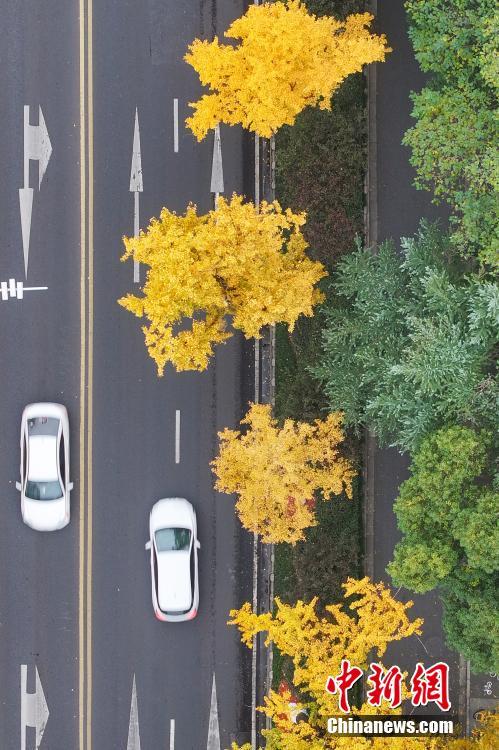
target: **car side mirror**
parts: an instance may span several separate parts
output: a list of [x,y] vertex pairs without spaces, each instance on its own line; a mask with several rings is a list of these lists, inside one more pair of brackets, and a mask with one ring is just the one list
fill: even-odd
[[69,491],[73,490],[74,484],[73,482],[69,482],[68,487],[68,489]]
[[151,548],[151,541],[149,540],[145,545],[145,549],[148,550],[152,549]]
[[17,490],[20,491],[21,491],[22,487],[21,488],[21,483],[18,481],[16,481],[15,485]]
[[199,540],[196,540],[196,545],[197,549],[200,549],[201,545]]

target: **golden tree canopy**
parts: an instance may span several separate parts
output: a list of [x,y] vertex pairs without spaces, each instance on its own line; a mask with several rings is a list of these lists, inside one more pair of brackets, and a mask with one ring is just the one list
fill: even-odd
[[361,71],[364,64],[384,60],[388,49],[385,37],[370,33],[369,27],[373,18],[369,13],[350,15],[342,22],[327,16],[319,18],[308,12],[306,6],[297,0],[250,5],[245,14],[233,22],[225,33],[226,38],[238,40],[237,46],[220,43],[217,37],[211,42],[197,39],[191,44],[185,59],[197,72],[203,85],[209,86],[211,91],[192,105],[194,113],[186,122],[199,141],[220,122],[232,125],[237,124],[268,138],[284,124],[293,124],[297,115],[307,106],[331,107],[331,97],[347,75]]
[[237,494],[236,509],[244,527],[261,535],[263,542],[296,542],[304,537],[303,530],[316,524],[314,509],[314,494],[319,490],[325,499],[343,492],[350,498],[352,494],[351,483],[355,473],[349,461],[340,454],[338,447],[344,439],[341,413],[331,413],[324,421],[316,420],[313,424],[288,420],[280,427],[271,414],[271,406],[254,403],[241,423],[243,431],[226,429],[219,434],[220,442],[219,454],[211,464],[217,478],[215,487],[220,491]]
[[[421,632],[422,619],[409,620],[407,612],[412,606],[412,602],[404,603],[395,599],[388,588],[382,583],[373,583],[366,577],[360,580],[349,578],[343,586],[345,599],[349,599],[348,604],[327,605],[325,609],[326,615],[321,617],[317,612],[317,597],[309,603],[299,601],[293,605],[284,604],[277,597],[275,613],[254,614],[249,603],[244,604],[239,610],[231,610],[229,624],[238,626],[243,642],[251,648],[253,636],[261,632],[267,632],[266,644],[273,643],[281,654],[290,657],[293,663],[293,683],[297,690],[309,694],[317,706],[317,716],[322,719],[340,713],[337,695],[326,692],[325,687],[329,675],[337,675],[340,671],[342,659],[348,659],[352,665],[365,669],[368,661],[378,661],[385,653],[387,646],[391,643]],[[293,726],[289,720],[279,718],[282,708],[281,697],[272,692],[264,710],[278,726]],[[365,713],[375,714],[378,710],[370,707]],[[377,659],[370,658],[374,653]]]
[[315,305],[324,297],[315,286],[326,273],[322,265],[309,259],[305,253],[307,245],[301,231],[306,215],[283,210],[277,202],[261,204],[258,211],[251,202],[244,203],[241,196],[233,195],[231,200],[219,199],[218,209],[199,216],[195,206],[190,205],[182,217],[163,207],[159,219],[152,219],[148,228],[137,237],[124,238],[126,251],[121,260],[131,258],[149,267],[142,297],[129,294],[119,300],[120,304],[138,317],[145,317],[149,324],[143,328],[147,348],[161,376],[168,361],[179,370],[202,370],[206,368],[215,345],[230,338],[227,317],[231,316],[233,327],[243,332],[247,338],[258,337],[263,326],[284,321],[292,329],[300,314],[311,316]]
[[[287,605],[276,599],[276,612],[257,615],[253,614],[250,604],[246,603],[238,610],[232,610],[229,624],[237,626],[246,645],[252,647],[252,636],[263,632],[267,633],[266,644],[273,643],[279,652],[292,660],[294,670],[292,682],[297,692],[311,697],[311,702],[306,704],[309,715],[308,720],[295,724],[290,720],[289,704],[292,693],[271,691],[260,710],[272,719],[273,729],[264,732],[267,748],[283,750],[452,750],[496,750],[499,716],[491,716],[473,738],[455,739],[442,737],[381,737],[369,738],[334,735],[327,732],[327,718],[340,714],[337,695],[326,692],[325,687],[328,676],[340,673],[341,659],[349,659],[350,663],[365,670],[369,661],[379,661],[390,643],[420,633],[423,621],[419,618],[411,621],[407,614],[413,602],[403,603],[395,599],[384,583],[373,583],[367,577],[361,580],[348,579],[343,587],[348,604],[325,606],[326,616],[317,615],[316,598],[308,604],[299,601],[294,605]],[[368,715],[401,713],[401,709],[392,709],[388,703],[378,709],[364,703],[355,713]],[[240,747],[234,743],[231,750],[247,750],[246,744]],[[404,696],[410,695],[405,687]]]

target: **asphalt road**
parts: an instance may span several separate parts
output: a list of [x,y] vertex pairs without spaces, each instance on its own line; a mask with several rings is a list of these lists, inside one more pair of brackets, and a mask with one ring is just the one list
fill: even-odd
[[[213,206],[210,185],[213,139],[198,145],[183,126],[189,103],[201,92],[193,71],[181,60],[188,42],[197,36],[209,38],[242,12],[243,2],[112,1],[93,5],[62,0],[5,2],[0,47],[3,138],[0,143],[1,281],[13,278],[28,285],[49,287],[0,302],[3,366],[0,411],[4,437],[0,460],[4,512],[0,532],[0,746],[5,750],[22,748],[20,679],[21,665],[28,665],[28,693],[34,693],[36,664],[50,713],[40,750],[138,750],[138,744],[127,747],[134,675],[142,750],[207,748],[213,677],[216,681],[221,748],[250,739],[250,654],[226,625],[229,609],[251,598],[251,543],[234,516],[232,499],[214,493],[209,463],[215,454],[217,430],[238,423],[251,394],[250,348],[237,337],[221,349],[207,372],[177,374],[170,369],[159,380],[145,349],[139,321],[116,304],[116,299],[134,287],[132,262],[120,263],[122,234],[133,234],[134,196],[129,190],[135,111],[140,125],[143,191],[140,195],[141,227],[165,205],[180,212],[192,200],[204,211]],[[71,421],[73,494],[71,525],[58,533],[38,534],[22,524],[15,485],[19,469],[19,421],[25,403],[51,399],[67,404]],[[150,507],[159,497],[186,496],[197,509],[200,544],[200,608],[196,620],[172,626],[157,621],[152,612],[148,555],[144,550]],[[39,192],[37,164],[31,161],[30,186],[34,188],[28,275],[25,281],[18,191],[23,185],[23,108],[31,104],[30,124],[38,124],[38,104],[42,107],[53,150]],[[248,188],[242,132],[221,129],[226,194]],[[178,151],[174,127],[174,98],[179,101]],[[26,750],[35,748],[35,731],[26,729]],[[176,455],[176,411],[180,411],[180,436]],[[83,88],[81,83],[80,42],[85,53]]]
[[[410,92],[420,90],[424,82],[407,35],[407,24],[402,0],[379,1],[376,24],[378,30],[386,34],[393,51],[384,63],[377,66],[376,126],[377,130],[377,176],[378,242],[391,238],[398,244],[400,236],[410,236],[416,232],[421,218],[440,219],[444,228],[447,215],[445,208],[435,207],[431,202],[431,194],[413,188],[415,172],[409,163],[409,150],[401,144],[404,133],[412,125]],[[419,660],[429,666],[440,659],[450,664],[450,682],[453,713],[457,713],[459,688],[459,657],[445,646],[441,621],[441,608],[438,598],[431,593],[421,596],[402,590],[398,595],[404,600],[413,599],[412,615],[425,618],[421,639],[414,638],[394,644],[389,648],[385,661],[387,665],[397,663],[411,674]],[[376,580],[391,581],[384,568],[392,558],[395,544],[400,538],[393,507],[400,485],[408,476],[409,458],[394,449],[377,447],[374,456],[374,575]],[[439,712],[432,703],[428,708],[429,713]]]

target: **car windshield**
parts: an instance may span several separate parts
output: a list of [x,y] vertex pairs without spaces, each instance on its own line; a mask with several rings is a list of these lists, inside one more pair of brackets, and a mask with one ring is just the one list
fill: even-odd
[[47,501],[59,499],[63,496],[61,485],[59,481],[40,482],[27,480],[25,493],[27,498],[34,500],[40,500]]
[[156,531],[155,536],[156,545],[158,552],[177,551],[188,550],[190,545],[191,531],[184,528],[166,528]]

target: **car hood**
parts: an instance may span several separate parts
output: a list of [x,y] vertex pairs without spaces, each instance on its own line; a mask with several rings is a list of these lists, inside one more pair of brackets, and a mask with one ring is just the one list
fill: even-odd
[[189,610],[192,604],[191,576],[190,571],[190,551],[169,551],[157,553],[158,571],[158,603],[161,610],[166,613],[183,612]]
[[25,523],[36,530],[43,531],[48,531],[60,529],[67,524],[69,520],[66,516],[66,504],[64,496],[62,498],[50,501],[45,501],[31,500],[25,497],[23,501],[23,519]]

